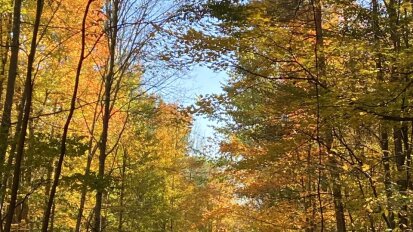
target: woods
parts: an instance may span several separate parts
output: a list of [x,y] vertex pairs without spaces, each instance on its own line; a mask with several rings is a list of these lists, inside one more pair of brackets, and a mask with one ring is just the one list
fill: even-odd
[[216,67],[225,66],[230,68],[231,76],[222,94],[206,96],[199,102],[200,110],[225,123],[220,129],[227,137],[221,144],[221,150],[228,158],[227,170],[238,182],[237,194],[247,199],[240,205],[252,217],[258,231],[410,231],[412,227],[411,192],[411,141],[412,129],[410,108],[411,80],[411,44],[412,3],[408,1],[312,1],[216,1],[209,4],[209,14],[219,19],[214,37],[202,30],[195,30],[191,33],[196,36],[195,45],[209,39],[215,43],[206,48],[217,54],[224,52],[228,56],[213,63]]
[[[412,87],[413,61],[412,56],[413,2],[404,0],[78,0],[0,0],[0,231],[119,231],[197,231],[204,232],[227,231],[341,231],[413,231],[412,145],[413,141]],[[163,91],[200,64],[216,71],[226,72],[228,77],[222,84],[222,92],[202,95],[191,105],[170,101]],[[196,119],[204,117],[213,122],[215,131],[210,140],[196,136]]]
[[161,29],[169,23],[178,21],[181,2],[169,2],[153,0],[137,1],[122,0],[108,1],[6,1],[1,1],[1,50],[2,54],[1,99],[2,116],[0,145],[1,161],[0,231],[154,231],[209,227],[209,222],[202,221],[203,212],[214,209],[214,205],[199,204],[199,209],[183,206],[201,194],[205,196],[200,201],[209,202],[209,189],[214,189],[213,165],[205,158],[189,156],[189,136],[193,118],[176,104],[166,103],[151,89],[163,88],[171,77],[163,76],[144,76],[145,65],[150,62],[148,53],[155,62],[161,55],[152,43],[159,38]]

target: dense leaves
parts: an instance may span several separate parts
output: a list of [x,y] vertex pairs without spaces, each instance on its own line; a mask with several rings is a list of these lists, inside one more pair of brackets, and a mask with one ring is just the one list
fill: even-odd
[[[413,20],[412,2],[399,0],[291,0],[167,0],[12,1],[0,0],[0,231],[225,231],[410,231],[413,227],[411,160],[413,141],[411,32]],[[166,102],[158,93],[195,64],[229,72],[221,93],[200,96],[197,105],[186,107]],[[200,146],[192,135],[193,113],[217,121],[215,143]],[[219,151],[208,151],[218,147]]]
[[309,231],[362,231],[407,230],[411,228],[411,124],[411,78],[410,35],[412,19],[411,3],[406,1],[271,1],[262,0],[245,2],[227,1],[212,1],[207,3],[212,17],[218,18],[214,30],[223,33],[222,39],[236,39],[235,46],[221,45],[235,54],[235,58],[228,60],[216,60],[216,64],[231,67],[231,77],[225,86],[223,94],[203,97],[198,104],[198,110],[221,122],[224,126],[219,129],[227,138],[221,143],[221,150],[229,160],[225,164],[226,173],[234,178],[237,194],[248,207],[244,210],[257,212],[256,221],[266,221],[267,225],[257,224],[255,228],[260,231],[304,230]]

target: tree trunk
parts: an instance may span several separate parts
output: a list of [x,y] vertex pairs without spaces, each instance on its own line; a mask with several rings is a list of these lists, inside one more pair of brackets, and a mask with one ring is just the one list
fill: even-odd
[[[119,213],[118,232],[122,232],[123,230],[123,220],[124,202],[124,198],[126,175],[126,166],[127,156],[127,152],[125,149],[124,151],[122,162],[121,179],[121,183],[119,209],[120,209]],[[124,150],[125,148],[125,147],[123,148]]]
[[[26,96],[22,96],[22,99],[20,103],[17,107],[19,109],[17,122],[16,125],[12,142],[10,150],[4,170],[2,178],[2,182],[0,188],[1,193],[0,200],[0,210],[1,208],[0,215],[4,214],[3,213],[3,210],[6,192],[8,186],[9,186],[11,179],[10,181],[11,170],[13,162],[15,155],[17,144],[18,142],[22,124],[24,111],[24,107]],[[3,228],[3,220],[0,220],[0,228]]]
[[304,198],[304,204],[306,219],[306,223],[305,232],[312,232],[316,231],[315,218],[315,212],[316,210],[313,203],[314,202],[312,194],[313,180],[312,181],[313,175],[313,162],[311,157],[312,155],[312,148],[311,144],[309,144],[308,149],[306,163],[307,161],[307,172],[306,176],[307,180],[306,183],[303,183],[303,186],[305,186],[307,198]]
[[[314,21],[316,41],[315,50],[316,61],[317,75],[317,81],[316,85],[317,93],[317,117],[320,118],[319,94],[320,95],[318,83],[320,82],[321,78],[325,77],[326,73],[326,62],[324,52],[324,40],[322,22],[322,6],[320,0],[314,0],[312,1],[314,16]],[[330,172],[332,178],[333,198],[335,210],[336,226],[337,231],[342,232],[346,232],[346,227],[344,210],[344,206],[342,202],[342,193],[339,174],[334,167],[337,166],[337,162],[336,157],[329,156],[328,161],[331,167]],[[326,155],[329,155],[332,145],[333,141],[333,137],[332,132],[333,128],[329,125],[326,125],[324,138],[326,141],[326,146],[327,150]],[[319,123],[320,121],[318,118],[317,127],[317,139],[320,140],[321,139],[319,133],[320,127]]]
[[386,128],[382,128],[381,137],[381,146],[383,154],[384,181],[385,189],[385,190],[387,201],[387,205],[388,217],[388,221],[386,221],[387,226],[390,230],[395,228],[395,224],[392,199],[393,193],[391,181],[390,164],[389,149],[389,145],[387,129]]
[[[87,186],[84,185],[82,188],[80,203],[79,209],[78,212],[77,219],[76,223],[75,232],[80,232],[82,219],[83,215],[84,207],[86,200],[87,190]],[[85,169],[85,177],[87,177],[90,173],[90,169],[92,161],[92,157],[88,156],[87,163],[87,165]]]
[[[1,53],[0,76],[0,109],[2,109],[2,103],[3,99],[2,98],[3,94],[4,82],[6,78],[6,68],[8,61],[9,49],[11,37],[12,14],[4,14],[0,16],[1,17],[0,26],[0,44],[5,47],[0,48]],[[5,38],[3,38],[3,35],[5,35]]]
[[330,173],[331,173],[333,185],[332,188],[333,194],[334,208],[335,206],[336,227],[338,232],[342,232],[346,231],[345,217],[344,210],[344,206],[342,200],[342,191],[340,181],[340,176],[336,169],[333,167],[337,167],[337,162],[335,158],[334,157],[330,160],[329,164],[334,166],[331,167],[333,168]]
[[[92,148],[94,139],[94,135],[98,114],[98,109],[100,104],[101,96],[102,89],[103,85],[101,85],[99,91],[98,99],[95,106],[93,119],[90,131],[90,138],[88,144],[89,150],[87,159],[87,163],[85,168],[85,172],[84,176],[87,177],[90,175],[90,170],[93,158],[96,152],[97,146],[96,146]],[[79,207],[76,224],[75,232],[80,232],[82,219],[83,215],[84,207],[86,201],[87,189],[87,185],[83,185],[82,188],[80,202]]]
[[100,143],[99,167],[98,172],[98,183],[96,195],[95,212],[95,218],[93,230],[95,232],[101,232],[102,225],[101,220],[101,214],[103,199],[103,195],[105,187],[104,185],[105,163],[106,157],[107,141],[108,135],[110,114],[111,100],[111,90],[114,77],[115,56],[117,39],[118,27],[118,22],[119,0],[113,0],[112,4],[110,4],[109,15],[111,16],[109,20],[110,27],[109,32],[110,38],[110,49],[109,47],[110,57],[108,71],[107,75],[105,77],[104,106],[104,110],[102,126],[102,131]]
[[[13,182],[11,192],[11,196],[8,213],[6,219],[5,227],[4,231],[9,232],[11,228],[12,223],[17,200],[20,181],[21,168],[21,164],[23,160],[25,140],[31,111],[32,97],[33,88],[32,77],[33,66],[36,52],[37,44],[37,37],[40,24],[40,21],[43,9],[43,0],[38,0],[37,2],[35,24],[34,22],[30,51],[28,56],[28,60],[26,76],[25,85],[23,96],[25,96],[26,100],[24,106],[24,114],[22,122],[22,126],[17,146],[16,155],[16,159],[13,174]],[[2,164],[4,161],[2,159]]]
[[15,84],[18,70],[18,58],[19,48],[20,24],[21,10],[22,0],[15,0],[13,10],[12,36],[11,45],[11,51],[7,83],[5,102],[3,106],[2,120],[0,126],[0,177],[3,173],[3,168],[8,142],[9,132],[11,124],[11,115]]
[[69,127],[75,110],[78,89],[80,76],[84,59],[85,59],[86,35],[86,21],[89,10],[91,3],[95,0],[88,0],[82,21],[81,36],[81,48],[79,61],[77,67],[73,92],[69,112],[63,129],[62,138],[59,157],[55,170],[53,183],[51,188],[49,197],[48,202],[44,214],[42,226],[42,231],[47,232],[48,228],[51,211],[54,204],[54,200],[59,181],[64,159],[66,152],[66,142],[68,134]]

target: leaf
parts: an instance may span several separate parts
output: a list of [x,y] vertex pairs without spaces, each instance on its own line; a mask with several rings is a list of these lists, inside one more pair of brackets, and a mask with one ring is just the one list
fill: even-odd
[[370,167],[368,164],[363,164],[362,167],[362,171],[366,172],[367,171],[371,168]]

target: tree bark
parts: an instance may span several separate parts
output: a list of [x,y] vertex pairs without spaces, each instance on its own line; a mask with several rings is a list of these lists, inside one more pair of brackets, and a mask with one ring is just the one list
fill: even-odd
[[387,129],[386,128],[382,128],[381,137],[381,146],[383,154],[383,158],[384,178],[385,191],[387,200],[388,221],[386,221],[387,227],[390,229],[394,229],[395,225],[394,214],[392,204],[393,206],[392,199],[393,193],[391,181],[390,164],[389,149],[389,145]]
[[[329,125],[326,125],[324,136],[326,144],[326,155],[330,157],[328,159],[329,165],[331,166],[330,173],[332,178],[332,182],[333,198],[335,211],[336,227],[337,231],[342,232],[346,232],[346,227],[344,210],[344,206],[342,202],[342,193],[340,181],[340,176],[338,172],[333,168],[337,166],[337,158],[333,156],[329,156],[333,142],[333,137],[332,132],[333,128]],[[320,79],[326,76],[326,59],[324,53],[324,39],[322,23],[322,6],[320,0],[313,0],[312,5],[313,5],[315,33],[316,38],[315,53],[316,58],[317,78],[317,83],[321,82]],[[318,86],[316,86],[317,92],[317,117],[320,118],[320,113],[319,96],[320,94]],[[317,139],[320,140],[319,132],[320,128],[319,122],[320,120],[318,118],[317,126],[318,130],[317,134]]]
[[[15,155],[17,144],[18,142],[22,124],[24,111],[24,107],[26,96],[22,96],[22,99],[20,103],[17,107],[19,109],[17,121],[11,146],[10,149],[9,154],[7,158],[6,167],[5,165],[4,170],[2,178],[2,182],[0,188],[1,193],[0,200],[0,215],[4,214],[3,213],[3,210],[6,192],[7,188],[10,184],[11,179],[10,181],[11,170],[13,162]],[[3,220],[0,220],[0,228],[3,228]]]
[[110,112],[111,102],[111,92],[114,76],[116,44],[117,43],[118,23],[119,0],[112,0],[110,5],[110,9],[108,9],[110,15],[109,30],[110,47],[109,49],[110,57],[108,71],[104,81],[105,86],[104,97],[104,110],[102,126],[102,132],[100,142],[99,166],[98,171],[98,183],[96,195],[95,211],[93,232],[101,232],[102,226],[101,219],[101,215],[103,199],[103,195],[105,187],[104,185],[105,165],[107,145],[108,132],[109,128]]
[[94,0],[88,0],[82,21],[81,36],[81,48],[80,55],[77,67],[74,86],[71,101],[69,112],[63,130],[59,158],[57,164],[55,168],[53,184],[52,185],[47,205],[44,213],[42,225],[42,231],[47,232],[50,218],[51,211],[54,204],[54,200],[59,182],[60,177],[64,159],[66,154],[66,142],[68,134],[69,127],[75,110],[76,104],[77,95],[79,84],[80,76],[84,59],[85,59],[86,35],[86,21],[90,6]]
[[118,228],[118,232],[122,232],[123,230],[123,218],[124,212],[123,214],[124,208],[125,183],[126,179],[126,166],[127,156],[127,152],[125,147],[123,147],[124,151],[122,152],[124,152],[122,160],[121,180],[120,198],[119,201],[119,217]]
[[[1,16],[0,27],[0,43],[2,47],[0,48],[1,52],[1,56],[0,77],[0,109],[2,109],[3,94],[4,82],[6,78],[6,68],[7,66],[10,47],[11,36],[12,14],[5,14]],[[5,38],[3,38],[3,35],[5,35]]]
[[[90,138],[88,143],[89,149],[88,155],[87,158],[87,163],[85,168],[85,172],[84,176],[87,177],[90,175],[90,170],[93,158],[96,152],[98,146],[94,146],[92,149],[94,138],[94,134],[99,111],[98,109],[100,104],[101,98],[102,89],[103,85],[100,85],[99,94],[97,98],[98,99],[95,106],[93,119],[90,131]],[[87,185],[83,185],[82,188],[80,202],[79,207],[76,224],[75,231],[76,232],[80,232],[82,219],[83,215],[84,207],[86,201],[87,189]]]
[[[31,110],[32,98],[33,87],[32,78],[33,66],[36,53],[37,43],[37,39],[43,7],[43,0],[38,0],[37,2],[35,22],[33,28],[33,33],[31,43],[30,51],[28,56],[28,60],[26,76],[24,92],[23,94],[26,98],[24,106],[24,114],[22,122],[22,127],[19,136],[16,153],[16,159],[13,174],[13,182],[11,192],[11,197],[4,230],[5,232],[9,232],[11,229],[11,225],[13,220],[14,212],[18,195],[18,191],[20,182],[21,164],[23,160],[24,152],[24,148],[28,125],[30,117]],[[2,164],[4,161],[2,159]]]
[[11,115],[13,99],[14,95],[15,85],[18,69],[18,60],[19,46],[20,29],[21,21],[20,23],[21,12],[22,0],[15,0],[13,8],[12,36],[11,45],[11,51],[9,67],[8,73],[7,86],[5,100],[3,107],[2,118],[0,126],[0,173],[2,177],[6,152],[8,146],[8,142],[9,132],[11,124]]

